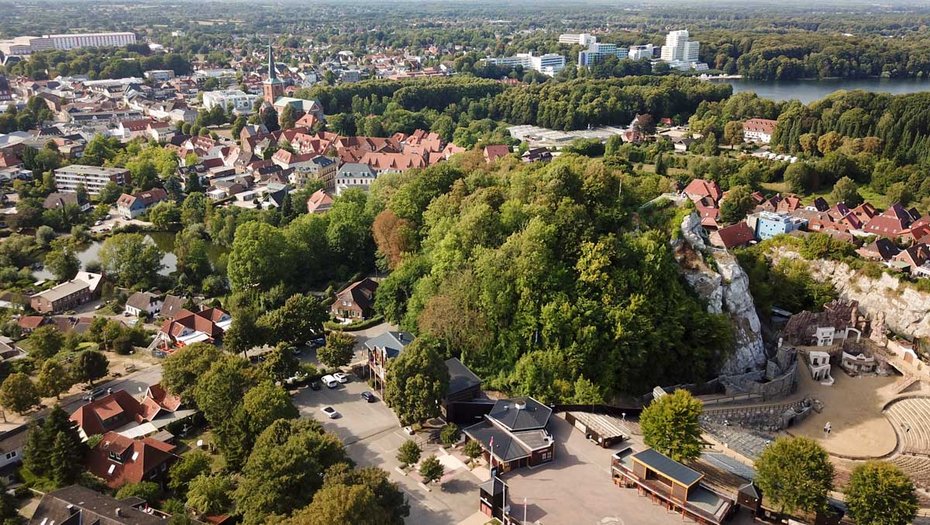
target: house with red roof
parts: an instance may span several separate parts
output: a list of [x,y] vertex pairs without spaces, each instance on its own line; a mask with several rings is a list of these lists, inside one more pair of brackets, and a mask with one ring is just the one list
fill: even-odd
[[86,438],[92,435],[103,434],[110,431],[115,431],[120,428],[133,423],[140,423],[144,420],[142,416],[142,405],[128,391],[120,390],[106,395],[90,402],[80,407],[71,414],[70,419],[78,425],[82,438]]
[[107,486],[116,490],[126,484],[150,481],[163,485],[169,467],[180,458],[174,452],[175,446],[152,438],[132,439],[113,432],[106,432],[100,441],[88,454],[85,459],[85,466],[87,470],[104,481]]
[[915,219],[908,210],[904,209],[899,203],[896,203],[880,214],[873,217],[861,228],[867,233],[891,239],[896,239],[905,235],[910,225]]
[[334,201],[330,195],[321,189],[313,193],[307,200],[307,211],[311,214],[322,214],[331,209]]
[[230,314],[218,308],[208,308],[195,313],[184,308],[173,317],[164,321],[156,337],[167,347],[180,347],[199,342],[215,343],[221,339],[224,332],[228,329],[232,322]]
[[775,131],[777,127],[777,120],[756,118],[747,120],[743,124],[744,141],[749,142],[758,142],[766,144],[770,143]]
[[163,189],[157,187],[131,195],[129,194],[122,194],[117,200],[117,211],[125,219],[130,220],[135,218],[142,214],[155,205],[168,199],[167,192]]
[[499,159],[511,155],[511,149],[509,145],[499,144],[495,144],[493,145],[487,145],[484,149],[483,154],[486,162],[491,163]]
[[755,232],[744,220],[733,225],[722,228],[709,234],[709,240],[712,245],[719,248],[729,249],[746,245],[755,240]]
[[893,261],[899,264],[901,269],[915,275],[918,274],[917,269],[925,265],[930,259],[930,247],[926,244],[915,244],[903,250],[894,257]]
[[683,189],[683,194],[695,202],[704,201],[708,204],[711,204],[715,207],[724,194],[719,185],[716,181],[710,181],[702,179],[694,179]]

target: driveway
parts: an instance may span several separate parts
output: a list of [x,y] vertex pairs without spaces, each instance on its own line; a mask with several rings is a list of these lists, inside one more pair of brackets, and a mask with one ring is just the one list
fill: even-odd
[[[360,397],[360,393],[370,389],[364,380],[353,377],[350,382],[331,390],[324,386],[318,392],[305,387],[295,395],[294,402],[303,417],[312,417],[322,422],[325,429],[338,435],[344,442],[348,454],[359,466],[374,466],[384,469],[406,494],[411,508],[407,522],[428,525],[445,525],[461,521],[473,514],[477,506],[479,479],[465,467],[450,469],[443,478],[442,488],[434,485],[428,493],[413,477],[402,475],[397,469],[399,465],[395,457],[401,444],[411,438],[403,432],[396,417],[380,398],[374,403],[367,403]],[[342,416],[337,419],[330,419],[320,410],[325,406],[333,406]],[[445,454],[434,445],[425,445],[423,457],[436,453],[441,457]],[[452,465],[454,461],[443,461]]]

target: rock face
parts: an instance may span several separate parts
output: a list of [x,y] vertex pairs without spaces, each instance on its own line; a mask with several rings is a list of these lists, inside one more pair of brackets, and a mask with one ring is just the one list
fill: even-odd
[[[860,311],[868,316],[873,322],[873,332],[877,321],[893,332],[905,336],[923,338],[930,338],[930,294],[920,292],[900,281],[892,275],[884,273],[878,278],[872,278],[857,272],[844,263],[830,260],[807,261],[811,276],[818,281],[831,283],[838,293],[841,299],[858,302]],[[797,252],[782,249],[772,254],[773,264],[784,258],[802,259]]]
[[[714,250],[712,256],[716,266],[716,271],[710,267],[698,256],[687,257],[681,254],[683,250],[676,250],[679,262],[682,266],[684,278],[707,304],[708,311],[712,313],[725,313],[729,315],[734,325],[736,337],[734,352],[722,368],[721,376],[739,375],[766,369],[766,356],[761,334],[761,323],[756,312],[749,288],[748,277],[742,269],[735,257],[726,252]],[[681,227],[684,239],[696,255],[709,252],[700,233],[701,228],[699,216],[691,214],[684,219]]]

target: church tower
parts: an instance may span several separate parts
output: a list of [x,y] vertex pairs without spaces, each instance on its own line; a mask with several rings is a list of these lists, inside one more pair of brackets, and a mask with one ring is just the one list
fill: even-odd
[[268,45],[268,79],[263,82],[263,97],[266,102],[273,105],[276,100],[284,94],[284,86],[282,81],[277,77],[274,60],[272,45]]

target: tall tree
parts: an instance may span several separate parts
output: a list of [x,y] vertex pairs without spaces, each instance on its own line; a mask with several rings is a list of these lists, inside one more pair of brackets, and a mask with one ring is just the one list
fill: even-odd
[[103,377],[108,373],[109,361],[103,353],[95,350],[84,350],[78,356],[72,367],[72,374],[75,379],[88,383],[92,386],[94,381]]
[[68,369],[58,361],[50,359],[43,363],[37,379],[37,387],[41,395],[50,397],[53,396],[59,400],[61,394],[68,391],[74,383],[74,381]]
[[438,415],[440,401],[445,394],[449,383],[449,374],[435,341],[427,337],[422,337],[409,344],[401,354],[390,362],[388,369],[389,382],[388,380],[385,394],[386,400],[394,410],[403,425],[419,422]]
[[643,411],[639,419],[645,444],[677,461],[685,461],[697,458],[700,454],[703,446],[699,421],[704,406],[686,390],[680,389],[654,400]]
[[154,243],[137,233],[121,233],[108,238],[100,248],[99,255],[101,265],[105,272],[121,286],[149,288],[155,284],[158,273],[162,268],[161,260],[164,254]]
[[808,512],[813,513],[824,510],[827,504],[827,495],[832,488],[834,469],[825,450],[813,440],[801,437],[795,438],[780,437],[764,450],[755,464],[757,475],[755,479],[769,504],[784,513]]
[[728,224],[732,224],[740,221],[744,219],[748,213],[754,209],[756,205],[752,197],[752,191],[750,187],[745,185],[739,185],[730,188],[726,198],[722,202],[720,206],[720,217],[722,221]]
[[833,190],[830,195],[830,199],[834,202],[840,203],[844,203],[851,208],[859,206],[863,201],[862,197],[855,182],[848,177],[844,176],[835,183]]
[[234,484],[228,476],[222,475],[207,475],[203,474],[191,480],[187,498],[187,505],[202,515],[219,515],[229,510],[232,506],[232,493],[234,489]]
[[11,410],[19,414],[23,414],[35,406],[39,404],[39,396],[35,386],[26,374],[19,372],[9,375],[0,386],[0,404],[4,409]]
[[162,384],[168,392],[181,397],[186,401],[193,401],[193,392],[199,378],[209,370],[213,363],[220,359],[221,351],[213,345],[202,343],[194,343],[178,350],[167,357],[164,361],[162,367]]
[[317,350],[317,357],[323,364],[329,367],[340,367],[348,365],[354,356],[354,351],[356,340],[354,336],[340,331],[333,331],[328,334],[325,346]]
[[323,323],[329,319],[328,307],[320,300],[311,295],[305,294],[294,294],[286,300],[283,306],[262,315],[257,321],[271,338],[273,342],[283,342],[297,344],[303,344],[322,333]]
[[855,519],[856,523],[879,525],[905,525],[913,522],[917,512],[918,502],[913,482],[895,465],[882,461],[871,461],[855,467],[845,490],[846,500],[850,515]]

